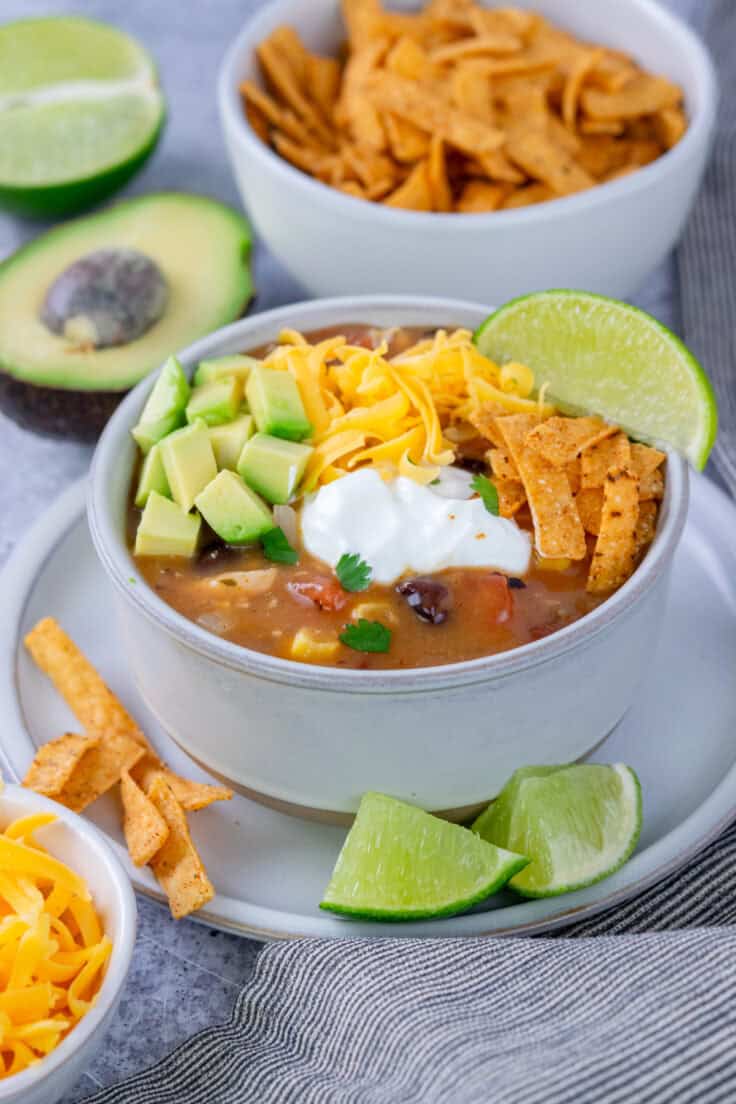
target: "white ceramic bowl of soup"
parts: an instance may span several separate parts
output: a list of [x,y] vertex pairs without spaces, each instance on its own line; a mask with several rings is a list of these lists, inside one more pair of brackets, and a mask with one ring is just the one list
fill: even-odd
[[[579,287],[620,298],[629,296],[664,258],[680,235],[705,168],[716,111],[716,81],[708,53],[686,24],[650,0],[517,0],[521,8],[533,8],[578,37],[630,52],[645,69],[668,76],[684,89],[690,127],[680,143],[653,163],[623,178],[565,198],[521,209],[471,215],[426,213],[394,209],[350,197],[301,172],[262,143],[245,118],[237,86],[246,78],[261,82],[254,51],[258,43],[280,24],[294,25],[309,48],[334,56],[345,37],[337,0],[275,0],[252,17],[231,46],[222,64],[219,81],[220,116],[233,170],[244,205],[261,239],[312,295],[385,292],[449,295],[500,302],[517,295],[552,287]],[[393,3],[389,7],[414,9],[417,3]]]
[[135,897],[126,873],[104,838],[92,824],[54,802],[19,786],[8,785],[0,793],[0,831],[17,818],[37,813],[52,812],[59,818],[55,823],[38,830],[36,838],[50,853],[64,862],[86,881],[105,931],[112,941],[112,949],[94,1006],[52,1052],[30,1068],[0,1081],[0,1104],[54,1104],[77,1082],[103,1045],[105,1037],[120,1000],[130,965],[136,934],[136,910]]
[[[631,704],[657,638],[666,599],[673,555],[683,528],[687,505],[687,468],[677,455],[668,456],[665,494],[655,540],[634,575],[595,611],[553,635],[502,654],[447,665],[403,670],[358,670],[313,666],[260,653],[219,638],[172,609],[144,582],[126,544],[126,519],[136,448],[130,434],[153,384],[149,376],[124,400],[105,429],[94,456],[88,518],[97,553],[114,586],[127,658],[145,700],[168,733],[196,760],[246,794],[299,814],[326,816],[352,814],[365,790],[380,790],[436,811],[466,809],[490,798],[520,765],[572,761],[585,755],[607,736]],[[434,328],[447,324],[475,328],[489,312],[484,306],[452,300],[383,296],[308,302],[265,312],[222,329],[182,352],[181,362],[190,371],[203,358],[256,348],[273,341],[284,326],[307,332],[351,323]]]

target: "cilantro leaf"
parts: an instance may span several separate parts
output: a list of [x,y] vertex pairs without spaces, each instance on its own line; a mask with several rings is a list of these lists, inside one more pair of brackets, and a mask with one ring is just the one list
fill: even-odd
[[499,516],[499,502],[497,489],[493,483],[485,476],[480,474],[476,474],[471,483],[471,488],[478,493],[482,500],[486,510],[491,514],[495,516]]
[[263,534],[261,541],[264,554],[270,561],[278,563],[293,564],[298,562],[298,552],[292,547],[283,531],[280,527],[276,527]]
[[357,651],[377,653],[386,653],[389,649],[392,634],[391,630],[379,622],[361,618],[355,623],[348,623],[339,637],[340,641],[349,647]]
[[345,553],[340,558],[335,569],[338,580],[346,591],[357,592],[365,590],[370,586],[372,575],[372,568],[355,553],[351,554]]

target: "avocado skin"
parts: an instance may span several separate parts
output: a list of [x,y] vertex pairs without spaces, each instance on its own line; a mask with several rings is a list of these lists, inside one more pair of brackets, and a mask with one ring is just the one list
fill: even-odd
[[17,188],[0,185],[0,207],[12,213],[28,218],[58,217],[86,211],[117,191],[139,171],[153,152],[161,136],[165,120],[165,114],[163,110],[160,122],[147,144],[127,161],[104,172],[80,181],[34,188]]
[[117,406],[128,391],[80,391],[40,386],[16,379],[0,370],[0,410],[22,428],[50,437],[76,440],[83,443],[94,443]]
[[[23,428],[50,437],[94,443],[117,406],[142,377],[157,366],[155,362],[139,372],[131,373],[130,385],[110,389],[75,387],[73,378],[65,388],[34,382],[16,376],[12,363],[0,360],[0,411]],[[152,202],[171,199],[213,204],[229,214],[242,238],[242,268],[239,293],[219,319],[212,320],[210,332],[244,315],[254,296],[250,259],[251,245],[250,229],[243,215],[205,196],[171,192],[129,198],[85,217],[96,220]],[[57,234],[66,234],[76,223],[70,222],[52,228],[24,245],[0,263],[0,273],[7,274],[22,256],[37,252],[42,243],[44,248]],[[197,339],[192,335],[184,344]]]

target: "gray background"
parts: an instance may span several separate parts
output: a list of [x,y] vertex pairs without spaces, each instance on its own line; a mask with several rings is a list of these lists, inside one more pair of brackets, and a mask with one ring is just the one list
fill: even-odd
[[[156,58],[170,109],[163,141],[143,171],[124,191],[130,195],[169,189],[202,192],[235,205],[239,204],[220,137],[215,98],[217,67],[230,40],[261,0],[100,0],[0,0],[2,21],[28,16],[74,12],[114,23],[137,36]],[[139,931],[132,969],[117,1018],[101,1054],[66,1099],[68,1104],[151,1064],[197,1030],[228,1018],[239,987],[251,971],[258,948],[257,943],[211,931],[190,921],[173,922],[164,908],[139,896]],[[0,415],[0,563],[5,559],[26,528],[69,483],[85,473],[92,450],[70,443],[45,440],[23,431]],[[261,310],[304,297],[299,287],[262,248],[255,247],[257,299],[252,309]],[[673,261],[667,262],[634,299],[677,330],[678,310]],[[0,259],[44,226],[0,216]],[[670,0],[669,6],[688,16],[694,10],[696,0]]]

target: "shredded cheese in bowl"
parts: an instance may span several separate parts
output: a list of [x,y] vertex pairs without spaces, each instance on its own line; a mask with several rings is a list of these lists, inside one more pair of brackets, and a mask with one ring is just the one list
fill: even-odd
[[278,345],[265,359],[266,366],[291,372],[297,381],[307,415],[315,429],[314,448],[302,487],[309,492],[358,468],[373,467],[386,480],[400,475],[424,485],[434,482],[441,469],[455,462],[455,449],[446,431],[471,421],[475,412],[492,408],[498,413],[552,414],[553,408],[532,397],[535,376],[525,365],[511,364],[500,367],[478,352],[469,330],[459,329],[451,333],[441,330],[396,356],[389,356],[386,342],[373,349],[348,344],[343,336],[332,337],[311,346],[301,333],[289,330],[281,332]]
[[33,834],[57,818],[51,813],[36,813],[15,820],[0,833],[0,1081],[28,1068],[53,1051],[93,1005],[113,946],[103,929],[85,881],[66,865],[46,852]]

